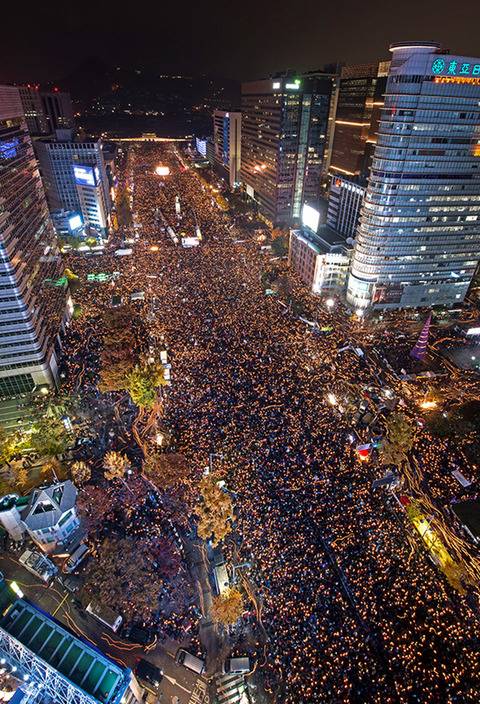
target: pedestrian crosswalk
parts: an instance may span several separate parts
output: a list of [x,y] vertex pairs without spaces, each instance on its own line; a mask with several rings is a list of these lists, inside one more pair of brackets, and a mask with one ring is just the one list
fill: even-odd
[[217,685],[216,700],[219,704],[249,704],[249,700],[245,683],[244,676],[239,674],[229,674],[217,677],[216,682]]

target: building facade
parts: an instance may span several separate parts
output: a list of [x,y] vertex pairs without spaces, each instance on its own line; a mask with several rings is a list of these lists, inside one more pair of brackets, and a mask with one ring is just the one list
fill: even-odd
[[334,293],[340,294],[345,291],[352,251],[352,245],[347,242],[346,238],[325,224],[319,226],[320,218],[320,211],[307,204],[302,208],[302,224],[300,228],[290,230],[289,249],[289,264],[296,272],[299,277],[309,288],[313,294]]
[[105,235],[110,221],[111,207],[109,188],[109,182],[103,157],[101,140],[92,142],[47,140],[39,140],[34,144],[39,162],[50,211],[69,210],[81,213],[85,225],[90,225],[95,229],[99,229],[101,235]]
[[390,61],[379,62],[379,63],[346,66],[341,69],[335,119],[335,127],[330,165],[330,174],[335,175],[344,175],[350,177],[357,177],[361,181],[367,178],[375,143],[380,113],[384,100],[384,95]]
[[215,167],[218,173],[226,179],[232,189],[239,183],[240,179],[241,153],[241,113],[237,112],[228,112],[219,110],[215,110],[213,114],[213,137],[215,153]]
[[346,177],[334,176],[331,181],[328,200],[327,223],[332,229],[348,238],[354,238],[359,222],[360,212],[366,189],[366,187],[359,184]]
[[304,201],[318,201],[322,176],[326,171],[328,158],[330,105],[336,89],[336,76],[317,73],[298,77],[285,76],[242,84],[241,179],[249,196],[257,201],[260,213],[270,224],[291,225],[299,219]]
[[357,234],[346,300],[357,308],[387,308],[441,305],[451,306],[463,301],[480,257],[480,59],[446,54],[436,43],[425,42],[392,44],[392,59],[369,180]]
[[44,192],[22,108],[18,89],[0,85],[0,279],[0,396],[7,397],[29,392],[39,385],[57,383],[57,356],[56,347],[64,321],[72,307],[66,284],[61,281],[63,267],[49,215]]
[[74,118],[72,102],[69,94],[58,91],[47,92],[41,91],[38,86],[26,85],[18,88],[30,136],[47,136],[52,134],[58,129],[74,129]]
[[26,534],[45,552],[51,552],[59,547],[67,549],[72,545],[73,539],[77,544],[84,535],[83,531],[78,530],[80,526],[80,520],[76,511],[77,489],[71,481],[67,481],[36,489],[28,497],[19,497],[13,494],[5,497],[0,501],[0,523],[8,533],[12,540],[17,541],[23,540]]

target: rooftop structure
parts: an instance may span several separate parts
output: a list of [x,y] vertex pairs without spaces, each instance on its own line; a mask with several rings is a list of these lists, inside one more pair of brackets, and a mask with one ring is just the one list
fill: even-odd
[[27,497],[19,497],[15,495],[6,496],[0,502],[0,522],[13,540],[21,540],[26,532],[46,552],[50,552],[59,545],[65,547],[79,541],[82,536],[79,529],[80,521],[76,512],[76,505],[77,489],[71,481],[67,481],[36,489]]
[[17,599],[12,603],[8,596],[9,588],[4,584],[2,598],[3,614],[0,620],[0,652],[7,661],[14,664],[27,682],[25,686],[26,700],[29,704],[49,702],[53,704],[118,704],[129,701],[138,702],[137,698],[128,699],[132,675],[130,670],[113,661],[92,645],[75,635],[51,616],[24,599]]

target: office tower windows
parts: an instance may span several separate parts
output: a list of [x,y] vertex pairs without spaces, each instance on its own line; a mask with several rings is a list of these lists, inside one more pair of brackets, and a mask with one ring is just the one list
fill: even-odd
[[27,125],[29,131],[31,136],[47,136],[54,133],[58,129],[74,129],[74,119],[72,102],[69,94],[59,91],[45,92],[40,90],[38,86],[33,86],[30,85],[18,87]]
[[347,300],[356,307],[394,308],[438,305],[451,306],[463,301],[480,256],[480,91],[480,58],[446,55],[436,43],[409,43],[391,45],[392,58],[369,179],[356,240],[348,286]]
[[214,134],[213,138],[215,151],[214,164],[217,172],[227,180],[231,188],[238,184],[240,179],[241,149],[241,114],[238,112],[227,112],[219,110],[215,110],[213,114],[213,122]]
[[57,375],[55,343],[61,329],[67,306],[67,285],[62,280],[63,269],[47,207],[44,192],[22,108],[18,89],[0,85],[0,396],[11,396],[33,390],[35,386],[55,383]]
[[367,178],[376,139],[376,133],[386,85],[386,79],[390,62],[385,61],[380,63],[345,66],[341,71],[335,120],[335,128],[330,168],[331,175],[345,175],[351,177],[358,177],[361,181]]
[[65,141],[47,140],[36,140],[35,149],[39,162],[48,202],[51,211],[67,210],[81,213],[84,224],[94,229],[102,236],[106,235],[110,219],[111,205],[109,183],[102,151],[102,140],[94,142],[73,141],[71,138]]
[[318,201],[322,176],[326,173],[329,141],[329,121],[331,101],[336,89],[336,77],[330,74],[315,73],[297,77],[286,76],[242,84],[242,156],[241,177],[248,194],[258,202],[260,212],[269,223],[289,225],[300,219],[302,206],[305,201]]

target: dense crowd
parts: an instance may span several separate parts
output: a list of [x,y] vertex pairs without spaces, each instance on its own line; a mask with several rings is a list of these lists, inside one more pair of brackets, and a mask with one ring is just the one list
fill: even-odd
[[[138,314],[145,316],[157,337],[163,335],[171,354],[173,381],[163,413],[179,450],[202,469],[213,452],[236,502],[235,532],[241,537],[240,557],[251,562],[250,579],[257,596],[256,610],[268,636],[266,660],[258,650],[267,686],[277,701],[299,704],[310,702],[474,702],[480,685],[480,653],[477,618],[463,597],[457,595],[411,539],[403,514],[380,492],[371,492],[372,468],[358,463],[349,440],[348,422],[327,401],[327,394],[339,390],[347,379],[353,386],[372,382],[371,368],[353,353],[337,357],[336,346],[345,336],[345,328],[333,311],[314,312],[335,329],[329,337],[315,336],[276,299],[265,295],[259,281],[265,257],[253,239],[245,239],[213,200],[196,175],[182,163],[174,147],[146,145],[130,149],[127,171],[141,236],[131,257],[119,258],[109,254],[90,259],[72,258],[71,266],[82,279],[87,272],[121,271],[116,283],[84,285],[85,316],[72,324],[70,339],[72,351],[67,383],[95,388],[96,333],[112,294],[145,290],[145,303],[138,304]],[[187,250],[173,243],[163,230],[164,217],[177,233],[192,235],[198,222],[204,239],[198,248]],[[423,449],[426,461],[439,463],[439,451],[427,444]],[[158,162],[170,166],[171,175],[162,179],[153,174]],[[174,211],[176,195],[180,198],[181,220]],[[123,443],[131,444],[129,429],[125,429]],[[158,301],[158,311],[152,316],[152,299]]]

